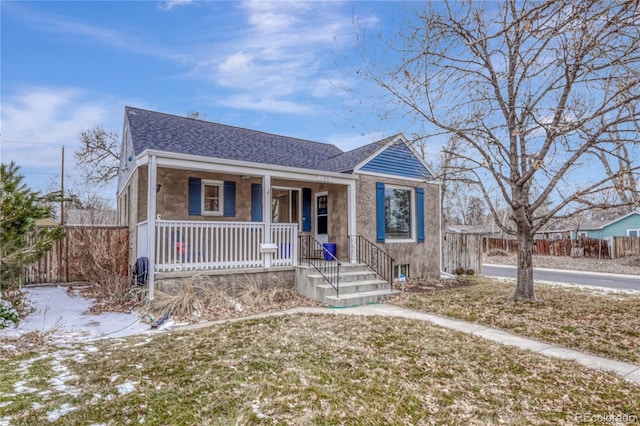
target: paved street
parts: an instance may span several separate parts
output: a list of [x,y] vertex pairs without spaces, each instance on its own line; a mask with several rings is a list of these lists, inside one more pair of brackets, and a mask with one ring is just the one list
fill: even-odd
[[[534,280],[556,282],[594,286],[617,289],[628,289],[640,291],[640,276],[623,275],[589,272],[542,269],[534,268]],[[497,265],[483,264],[483,273],[487,276],[516,278],[516,267],[509,265]]]

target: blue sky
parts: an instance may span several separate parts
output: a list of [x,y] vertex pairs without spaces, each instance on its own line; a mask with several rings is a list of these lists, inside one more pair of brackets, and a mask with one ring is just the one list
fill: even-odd
[[[183,116],[194,110],[205,115],[207,120],[274,133],[332,143],[345,150],[406,130],[397,122],[381,122],[353,104],[356,100],[345,89],[361,93],[367,89],[345,63],[345,59],[357,61],[353,49],[355,33],[354,20],[389,33],[396,31],[405,6],[392,2],[274,2],[196,2],[175,0],[162,2],[1,2],[2,56],[1,74],[2,162],[16,161],[33,189],[45,192],[55,189],[60,183],[60,150],[65,145],[65,179],[67,187],[79,179],[80,172],[74,162],[73,151],[78,147],[78,131],[98,125],[120,132],[125,104]],[[97,190],[98,196],[115,199],[114,186]]]

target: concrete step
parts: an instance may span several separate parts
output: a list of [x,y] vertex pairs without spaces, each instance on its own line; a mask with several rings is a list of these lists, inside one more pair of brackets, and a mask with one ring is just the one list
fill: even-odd
[[[340,284],[345,283],[350,283],[362,281],[370,281],[379,279],[376,273],[372,271],[367,271],[345,272],[340,271]],[[316,272],[308,275],[307,277],[310,283],[314,285],[321,285],[326,283],[326,279],[316,271]]]
[[342,294],[338,297],[334,296],[330,296],[326,297],[326,303],[332,306],[339,307],[357,306],[372,303],[381,302],[392,296],[400,294],[400,291],[392,290],[377,290],[373,291],[363,292],[351,294]]
[[[389,283],[383,280],[375,279],[365,280],[354,282],[339,283],[339,293],[344,295],[379,290],[389,289]],[[317,295],[322,300],[329,296],[335,296],[336,291],[332,286],[325,281],[324,283],[316,286]]]

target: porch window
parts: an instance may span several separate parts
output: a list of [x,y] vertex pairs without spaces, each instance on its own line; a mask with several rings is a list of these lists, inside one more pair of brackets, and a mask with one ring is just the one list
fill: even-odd
[[222,215],[223,209],[223,182],[219,181],[206,180],[202,180],[202,215]]
[[413,205],[414,203],[412,190],[398,187],[385,186],[385,233],[388,239],[412,239],[412,227]]
[[272,223],[299,223],[300,201],[299,190],[295,189],[281,188],[272,188],[273,193],[272,198]]

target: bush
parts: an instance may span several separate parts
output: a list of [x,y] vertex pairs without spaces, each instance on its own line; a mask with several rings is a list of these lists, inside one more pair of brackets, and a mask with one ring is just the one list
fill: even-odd
[[467,269],[466,271],[466,275],[470,275],[471,276],[475,274],[475,271],[474,270],[470,268],[471,269]]
[[19,316],[18,312],[15,308],[12,303],[4,299],[0,299],[0,329],[7,328],[11,326],[17,326],[19,322]]

